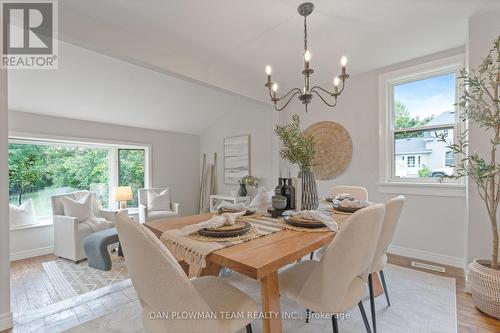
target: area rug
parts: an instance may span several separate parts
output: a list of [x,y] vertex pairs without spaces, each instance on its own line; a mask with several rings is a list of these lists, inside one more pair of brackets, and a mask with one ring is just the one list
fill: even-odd
[[103,271],[89,267],[86,259],[76,264],[75,262],[61,258],[48,262],[42,264],[45,271],[59,296],[63,300],[119,282],[129,278],[129,275],[125,263],[124,258],[116,255],[116,252],[111,253],[112,267],[110,271]]
[[[384,296],[376,298],[378,331],[386,333],[457,333],[455,280],[392,265],[388,265],[385,273],[391,299],[391,307],[387,307]],[[90,321],[67,331],[72,333],[95,332],[133,332],[141,333],[145,332],[141,322],[141,307],[139,302],[135,301],[101,317]],[[313,318],[310,323],[305,324],[305,308],[282,296],[281,301],[282,311],[292,314],[297,314],[296,318],[283,320],[283,332],[302,333],[332,332],[331,320]],[[224,274],[224,279],[252,297],[260,304],[260,294],[258,282],[234,272]],[[358,308],[352,310],[350,318],[338,322],[341,333],[357,333],[365,331]],[[252,323],[253,332],[262,332],[261,322],[257,320]],[[369,313],[369,301],[365,299],[365,309]]]

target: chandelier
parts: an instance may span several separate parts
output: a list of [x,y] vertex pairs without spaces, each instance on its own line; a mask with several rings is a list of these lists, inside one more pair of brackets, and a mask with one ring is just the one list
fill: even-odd
[[[272,81],[271,76],[272,69],[270,65],[266,65],[267,82],[265,85],[268,89],[269,95],[276,111],[283,111],[294,97],[298,95],[298,99],[304,104],[307,113],[309,105],[315,93],[328,107],[334,107],[337,103],[337,99],[343,91],[345,87],[345,81],[350,77],[346,72],[347,57],[342,56],[340,61],[341,67],[341,74],[337,76],[333,79],[333,90],[330,91],[319,86],[314,86],[310,89],[310,75],[315,72],[310,66],[311,53],[308,48],[307,41],[307,16],[312,13],[314,6],[311,2],[305,2],[298,6],[297,10],[300,15],[304,17],[304,68],[302,71],[304,78],[304,85],[303,89],[297,88],[292,89],[279,98],[277,95],[278,87],[278,83]],[[280,101],[284,101],[281,107],[277,106]]]

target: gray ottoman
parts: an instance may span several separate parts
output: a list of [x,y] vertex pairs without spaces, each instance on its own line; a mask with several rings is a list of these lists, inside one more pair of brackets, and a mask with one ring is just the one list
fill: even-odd
[[[91,234],[84,239],[84,248],[87,258],[89,266],[101,270],[106,271],[110,270],[112,265],[110,255],[108,251],[108,246],[115,243],[119,242],[119,240],[116,228],[111,228],[100,231]],[[119,245],[118,254],[119,256],[123,256],[121,245]]]

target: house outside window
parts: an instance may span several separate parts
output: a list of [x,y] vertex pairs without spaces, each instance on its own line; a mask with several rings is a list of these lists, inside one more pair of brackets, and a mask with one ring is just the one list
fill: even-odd
[[444,161],[445,166],[450,167],[454,167],[455,163],[454,159],[454,155],[452,151],[446,151],[445,154],[445,163]]
[[[453,143],[456,133],[460,130],[458,121],[457,110],[455,109],[458,71],[462,68],[462,56],[458,56],[385,74],[379,77],[379,94],[380,98],[379,117],[381,151],[380,158],[380,183],[438,183],[440,176],[454,174],[454,157],[446,146]],[[447,138],[447,143],[442,142],[438,139],[440,134],[445,134]]]

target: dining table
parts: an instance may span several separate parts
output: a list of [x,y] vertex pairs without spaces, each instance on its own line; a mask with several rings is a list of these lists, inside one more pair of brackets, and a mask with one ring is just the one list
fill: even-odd
[[[288,265],[301,260],[312,252],[330,243],[335,237],[336,233],[332,231],[318,232],[306,232],[282,229],[276,232],[238,244],[217,250],[207,255],[206,260],[206,265],[201,272],[201,276],[218,276],[221,268],[225,267],[256,280],[260,281],[260,288],[262,319],[263,326],[262,333],[282,333],[282,322],[280,306],[280,298],[278,270]],[[148,228],[159,238],[166,231],[180,228],[205,221],[212,217],[215,213],[207,213],[190,216],[171,218],[151,221],[143,224]],[[375,296],[383,295],[383,289],[377,274],[372,274]],[[181,260],[179,263],[188,276],[190,266]],[[349,218],[344,214],[334,215],[337,220]]]

